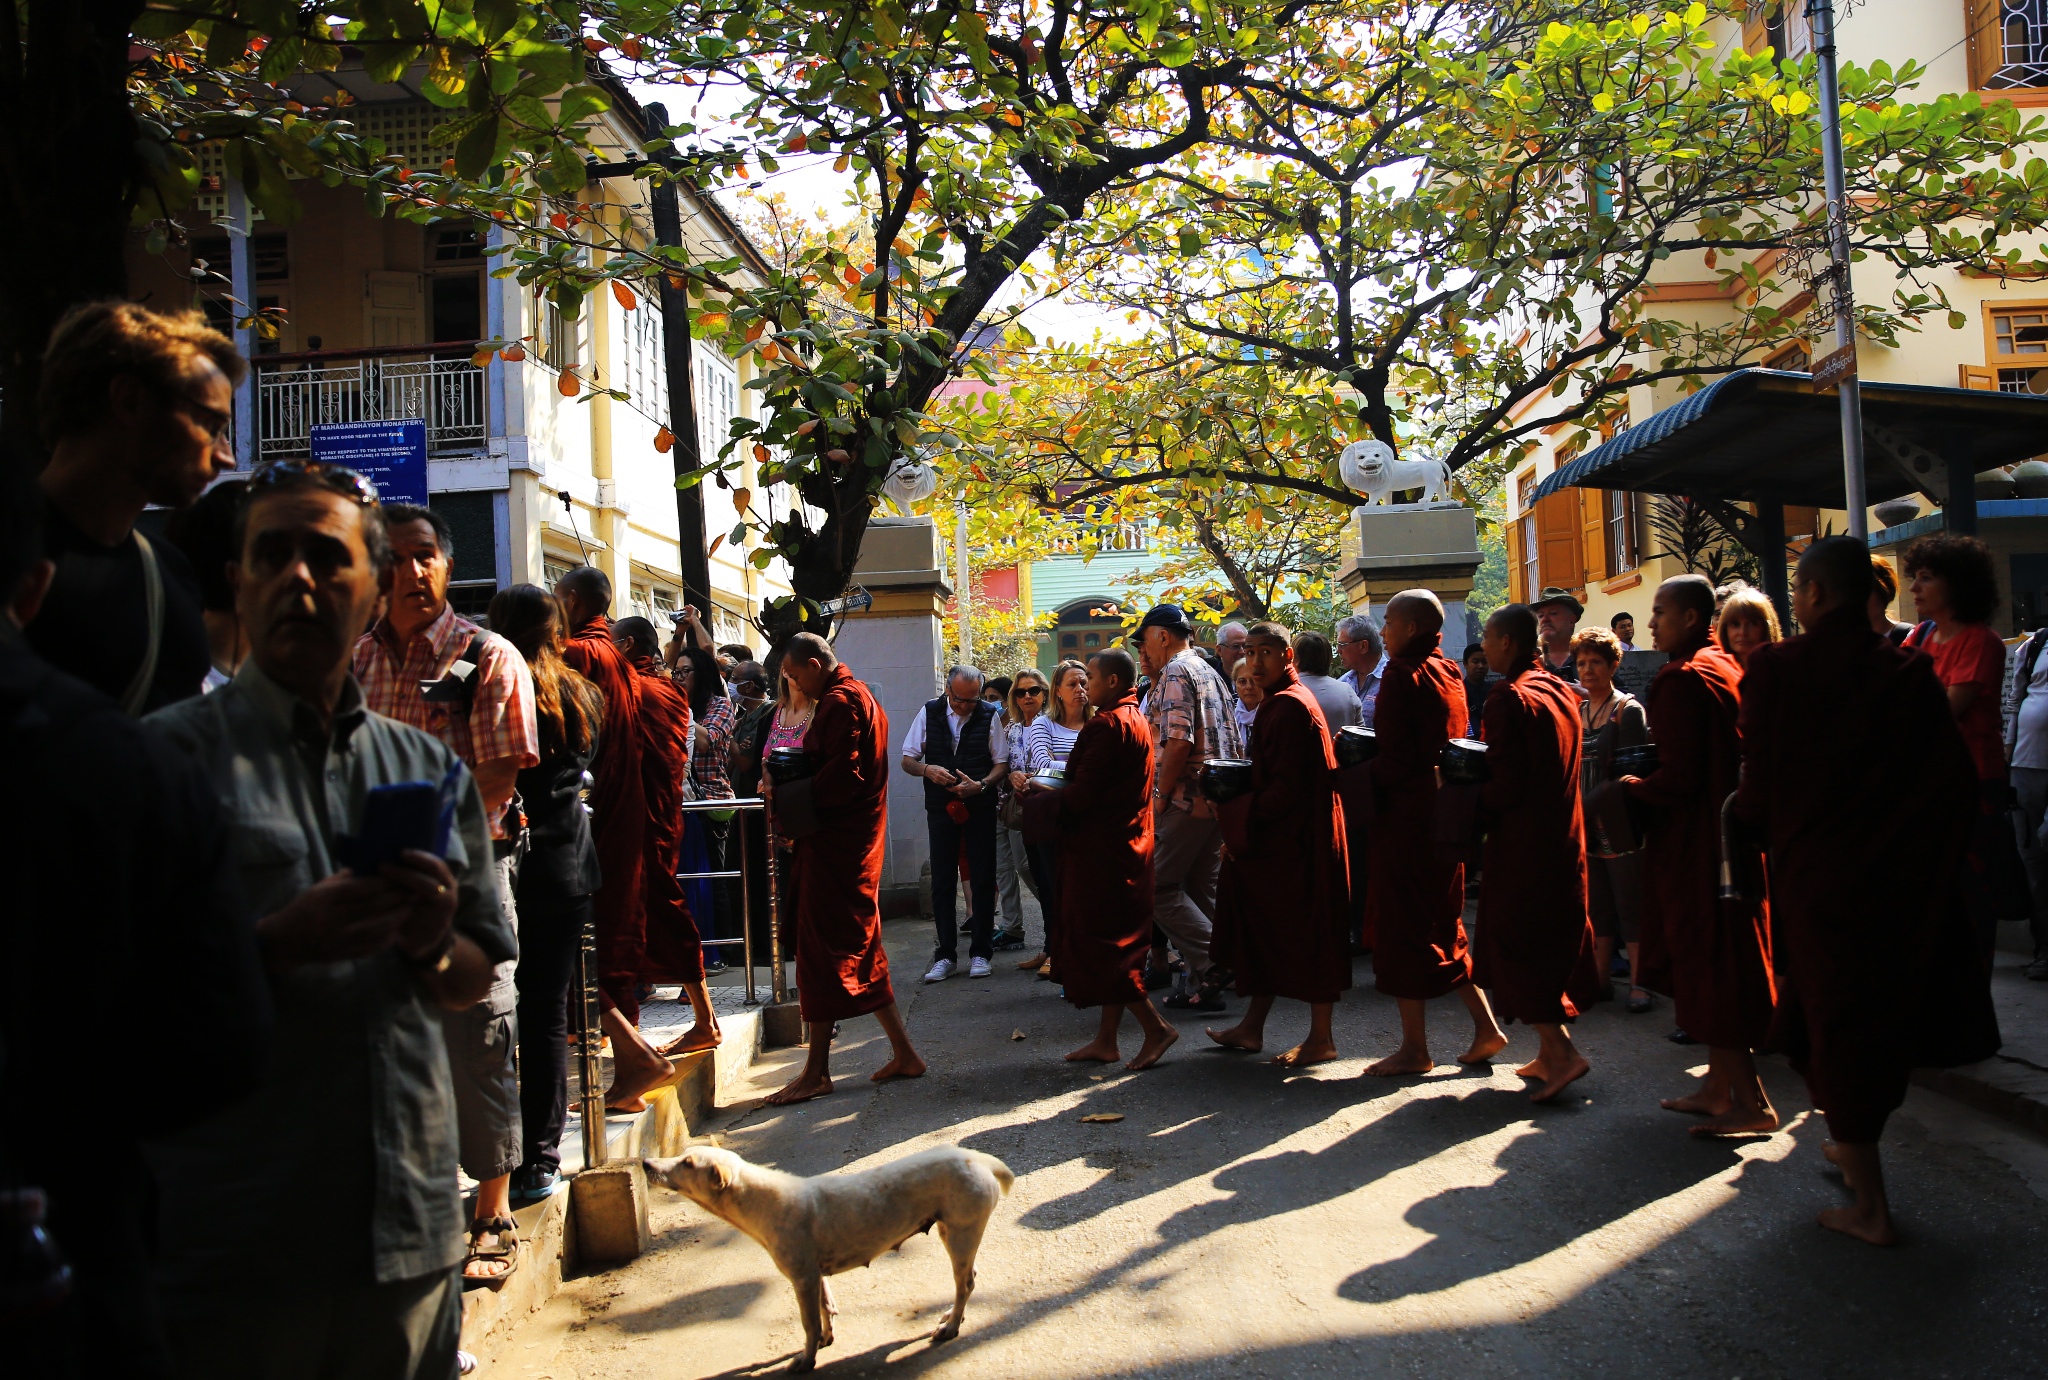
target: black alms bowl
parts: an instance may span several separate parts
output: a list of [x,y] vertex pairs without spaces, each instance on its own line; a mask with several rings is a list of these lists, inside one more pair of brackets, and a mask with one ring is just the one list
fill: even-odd
[[1441,752],[1439,764],[1445,783],[1463,785],[1480,785],[1490,780],[1490,769],[1487,759],[1487,745],[1479,740],[1460,738],[1450,740]]
[[1029,778],[1033,786],[1039,790],[1054,791],[1063,789],[1066,783],[1066,775],[1063,769],[1050,769],[1035,773]]
[[809,754],[798,749],[778,748],[767,753],[764,759],[764,768],[775,783],[779,785],[791,781],[805,778],[815,774],[816,765]]
[[1246,794],[1252,789],[1252,764],[1248,759],[1205,759],[1198,777],[1198,787],[1203,795],[1215,804],[1222,804]]
[[1335,741],[1335,756],[1340,767],[1353,767],[1372,760],[1379,753],[1375,730],[1359,725],[1348,725],[1339,729]]
[[1636,746],[1616,749],[1613,758],[1614,774],[1617,779],[1624,776],[1645,777],[1651,776],[1659,769],[1660,761],[1657,747],[1653,742]]

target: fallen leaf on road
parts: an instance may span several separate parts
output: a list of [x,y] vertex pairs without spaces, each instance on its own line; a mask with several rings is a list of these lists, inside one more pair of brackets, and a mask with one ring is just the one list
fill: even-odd
[[1124,1119],[1124,1115],[1116,1113],[1098,1113],[1085,1115],[1080,1120],[1084,1123],[1110,1123],[1119,1122]]
[[1014,1029],[1011,1038],[1014,1041],[1021,1041],[1027,1038],[1025,1033],[1020,1029]]

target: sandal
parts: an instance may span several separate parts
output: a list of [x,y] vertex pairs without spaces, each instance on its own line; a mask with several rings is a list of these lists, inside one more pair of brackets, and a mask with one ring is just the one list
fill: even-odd
[[[468,1246],[462,1265],[461,1279],[465,1286],[471,1284],[498,1285],[515,1273],[520,1263],[521,1244],[517,1235],[516,1222],[508,1216],[497,1216],[487,1219],[474,1219],[467,1230]],[[504,1268],[496,1273],[472,1274],[469,1269],[474,1262],[503,1262]],[[487,1247],[481,1243],[488,1235],[496,1244]]]
[[1654,1005],[1654,997],[1643,987],[1631,987],[1627,1002],[1626,1009],[1631,1014],[1644,1014],[1651,1010]]
[[1220,991],[1205,989],[1195,994],[1180,992],[1167,997],[1162,1003],[1165,1008],[1176,1010],[1195,1010],[1207,1012],[1219,1012],[1226,1009],[1226,1002]]
[[1033,972],[1042,968],[1049,958],[1049,954],[1043,950],[1031,957],[1017,964],[1017,971]]

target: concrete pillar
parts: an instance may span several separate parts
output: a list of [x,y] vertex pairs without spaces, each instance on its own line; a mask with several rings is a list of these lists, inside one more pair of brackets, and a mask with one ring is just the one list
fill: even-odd
[[889,803],[883,889],[884,914],[914,912],[920,871],[929,859],[922,783],[898,769],[900,743],[912,720],[940,690],[943,668],[943,619],[951,590],[941,564],[941,543],[932,517],[875,517],[870,519],[853,579],[874,597],[871,608],[846,616],[835,635],[835,651],[855,676],[868,685],[889,717]]
[[1483,557],[1478,544],[1475,513],[1461,506],[1390,505],[1358,507],[1345,535],[1340,555],[1340,581],[1354,613],[1370,615],[1391,596],[1409,588],[1427,588],[1445,605],[1442,651],[1455,660],[1461,657],[1467,644],[1466,604]]

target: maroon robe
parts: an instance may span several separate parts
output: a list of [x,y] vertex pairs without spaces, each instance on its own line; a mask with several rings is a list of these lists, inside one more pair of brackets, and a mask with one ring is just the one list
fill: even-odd
[[1098,710],[1083,726],[1066,759],[1066,786],[1057,792],[1059,919],[1051,938],[1053,969],[1068,1001],[1080,1008],[1145,1001],[1143,969],[1151,938],[1154,897],[1152,789],[1155,751],[1148,722],[1136,706],[1135,693],[1127,691],[1112,707]]
[[1597,980],[1586,900],[1586,870],[1579,784],[1582,729],[1576,694],[1565,681],[1533,665],[1496,684],[1481,711],[1491,779],[1479,791],[1487,826],[1473,980],[1489,992],[1496,1014],[1504,1020],[1555,1025],[1572,1019],[1590,1004]]
[[809,1023],[836,1021],[874,1012],[895,1002],[881,934],[879,892],[885,849],[888,720],[869,690],[842,664],[829,671],[802,747],[817,765],[811,781],[812,801],[820,828],[795,842],[791,910],[795,918],[797,984],[802,1018]]
[[562,655],[565,663],[594,684],[604,696],[604,714],[588,800],[601,880],[594,902],[597,965],[604,998],[629,1021],[638,1024],[638,995],[646,944],[643,881],[647,819],[642,766],[641,705],[634,671],[610,638],[611,620],[600,614],[567,639]]
[[1629,787],[1631,795],[1655,808],[1646,845],[1640,975],[1643,986],[1673,995],[1676,1024],[1699,1043],[1718,1048],[1749,1049],[1765,1044],[1775,1004],[1767,903],[1720,899],[1721,806],[1736,789],[1740,765],[1739,714],[1742,665],[1717,645],[1710,643],[1671,658],[1653,680],[1646,707],[1659,752],[1659,770]]
[[1838,1142],[1873,1144],[1904,1097],[1910,1068],[1975,1062],[1996,1052],[2000,1040],[1971,920],[1962,901],[1962,866],[1979,798],[1975,767],[1929,660],[1872,632],[1859,609],[1829,613],[1808,633],[1757,649],[1747,660],[1741,711],[1742,765],[1737,818],[1764,832],[1770,862],[1775,950],[1781,981],[1771,1043],[1792,1057]]
[[1333,1003],[1351,986],[1349,864],[1344,817],[1332,783],[1337,764],[1318,702],[1289,667],[1280,686],[1268,691],[1258,708],[1250,738],[1252,791],[1234,806],[1246,816],[1241,850],[1234,842],[1222,861],[1211,960],[1233,971],[1240,995],[1282,996],[1312,1003]]
[[685,821],[680,806],[684,798],[692,727],[688,698],[657,658],[637,657],[632,660],[641,702],[642,768],[648,822],[645,847],[643,889],[647,941],[642,980],[651,983],[698,983],[704,979],[701,935],[685,898],[685,885],[676,878]]
[[1469,721],[1462,674],[1434,645],[1426,657],[1394,656],[1385,663],[1374,720],[1380,753],[1368,763],[1374,795],[1374,817],[1368,847],[1373,885],[1367,909],[1368,925],[1377,938],[1373,955],[1377,990],[1400,999],[1429,1001],[1471,980],[1472,967],[1463,923],[1464,871],[1462,860],[1449,860],[1434,844],[1438,762],[1447,741],[1464,735]]

